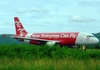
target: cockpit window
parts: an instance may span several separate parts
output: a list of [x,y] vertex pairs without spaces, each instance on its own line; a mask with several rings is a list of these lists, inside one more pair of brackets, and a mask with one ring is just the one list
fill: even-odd
[[89,35],[86,37],[95,37],[90,35]]

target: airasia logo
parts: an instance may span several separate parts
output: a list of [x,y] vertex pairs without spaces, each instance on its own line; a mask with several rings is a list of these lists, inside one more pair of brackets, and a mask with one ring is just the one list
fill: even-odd
[[21,26],[21,22],[19,21],[15,21],[17,27],[20,28]]
[[25,30],[22,26],[20,21],[15,21],[15,24],[17,28],[17,30],[19,33],[21,37],[25,36],[25,31],[24,33]]
[[20,28],[16,31],[19,31],[21,37],[25,36],[24,29],[22,28]]

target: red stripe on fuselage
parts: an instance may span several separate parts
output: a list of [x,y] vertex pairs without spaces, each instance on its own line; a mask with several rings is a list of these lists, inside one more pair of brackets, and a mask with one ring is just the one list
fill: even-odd
[[35,38],[49,40],[56,41],[60,41],[60,44],[63,45],[74,45],[77,37],[79,33],[80,32],[68,32],[64,33],[33,33],[31,36],[31,38]]

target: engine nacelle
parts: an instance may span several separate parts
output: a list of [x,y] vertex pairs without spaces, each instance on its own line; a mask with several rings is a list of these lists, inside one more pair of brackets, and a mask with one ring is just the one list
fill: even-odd
[[33,40],[35,41],[31,41],[28,43],[33,44],[38,44],[38,41]]
[[45,44],[51,46],[56,44],[56,42],[54,41],[50,41]]

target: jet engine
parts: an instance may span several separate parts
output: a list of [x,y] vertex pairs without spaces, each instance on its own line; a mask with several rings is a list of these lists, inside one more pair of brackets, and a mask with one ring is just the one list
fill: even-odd
[[50,41],[45,44],[51,46],[56,44],[56,42],[54,41]]

